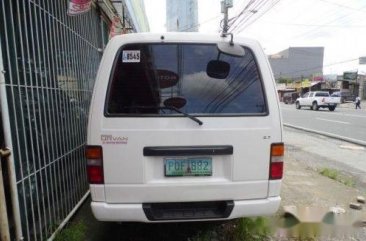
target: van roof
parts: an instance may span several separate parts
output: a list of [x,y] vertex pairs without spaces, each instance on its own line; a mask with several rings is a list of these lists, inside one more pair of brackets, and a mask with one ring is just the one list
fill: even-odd
[[[120,45],[121,40],[125,43],[128,42],[141,42],[139,43],[148,42],[155,42],[162,43],[166,42],[169,43],[188,42],[195,43],[199,42],[210,43],[215,43],[224,41],[229,43],[231,36],[223,37],[219,34],[207,34],[187,32],[166,32],[162,33],[135,33],[120,35],[113,37],[109,42],[109,44],[114,45]],[[247,45],[248,47],[255,46],[260,46],[259,42],[253,39],[241,37],[234,35],[233,39],[234,43],[239,43]]]

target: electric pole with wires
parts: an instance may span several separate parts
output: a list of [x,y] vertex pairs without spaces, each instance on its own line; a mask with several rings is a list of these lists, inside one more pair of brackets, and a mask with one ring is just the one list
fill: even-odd
[[221,13],[225,14],[224,15],[223,24],[223,29],[222,34],[223,36],[226,35],[229,28],[228,25],[228,8],[232,8],[233,6],[233,0],[222,0],[221,3]]

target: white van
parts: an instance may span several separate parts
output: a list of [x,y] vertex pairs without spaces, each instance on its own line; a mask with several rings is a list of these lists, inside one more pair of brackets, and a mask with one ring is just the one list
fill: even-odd
[[87,169],[92,199],[91,208],[97,220],[106,221],[168,222],[231,219],[246,216],[269,215],[275,213],[280,204],[280,190],[283,171],[283,153],[281,114],[273,76],[266,56],[257,42],[249,39],[224,37],[219,36],[183,33],[172,33],[156,34],[146,33],[124,35],[113,38],[106,48],[99,69],[90,108],[86,153],[87,159]]

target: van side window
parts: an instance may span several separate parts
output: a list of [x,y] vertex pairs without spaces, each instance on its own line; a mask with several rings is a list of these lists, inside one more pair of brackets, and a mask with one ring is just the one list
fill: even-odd
[[[122,47],[116,57],[109,84],[105,108],[105,116],[109,117],[118,116],[172,116],[177,115],[177,111],[161,108],[171,105],[184,112],[200,116],[241,115],[267,115],[267,105],[259,69],[252,52],[249,48],[245,48],[245,55],[241,57],[234,57],[218,52],[216,44],[130,44]],[[225,61],[230,66],[226,79],[209,77],[207,73],[208,63],[213,60]]]

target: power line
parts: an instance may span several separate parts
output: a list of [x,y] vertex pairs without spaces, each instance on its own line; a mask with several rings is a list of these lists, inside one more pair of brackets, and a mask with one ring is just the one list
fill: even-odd
[[281,0],[275,0],[270,7],[265,10],[258,15],[260,16],[256,15],[258,16],[253,20],[245,25],[244,25],[236,32],[238,33],[242,32],[244,29],[252,24],[263,16],[270,10],[277,5],[280,1]]
[[280,25],[295,26],[312,27],[327,27],[344,28],[366,28],[366,25],[336,25],[318,24],[309,24],[293,23],[289,23],[273,22],[268,23],[271,24]]
[[[301,34],[293,37],[291,38],[294,39],[298,38],[303,37],[314,32],[319,29],[323,27],[315,27],[314,29]],[[327,25],[337,21],[343,19],[352,15],[356,13],[352,13],[350,14],[343,15],[339,17],[327,22],[324,24],[322,25]],[[358,10],[364,9],[366,6],[359,8]]]
[[256,0],[251,0],[247,3],[249,4],[246,4],[242,11],[238,14],[236,14],[238,15],[230,20],[235,20],[230,24],[229,28],[235,24],[236,22],[244,13],[255,1]]
[[325,0],[319,0],[328,4],[329,4],[337,6],[343,8],[355,11],[366,12],[362,10],[364,7],[360,8],[361,9],[354,8],[344,5],[329,1]]
[[[258,12],[268,1],[269,0],[259,0],[261,1],[257,1],[255,5],[252,6],[253,3],[255,3],[251,1],[249,6],[247,5],[243,10],[241,15],[239,16],[238,17],[237,22],[240,17],[241,17],[241,19],[236,25],[232,24],[232,28],[231,31],[233,32],[240,26],[245,23],[251,18],[255,15],[254,14]],[[251,7],[251,10],[249,10],[249,7]],[[244,14],[245,13],[247,14]]]
[[193,29],[200,26],[201,25],[205,24],[216,19],[220,17],[222,15],[218,15],[209,19],[207,19],[202,22],[190,27],[180,30],[182,32],[192,29]]

